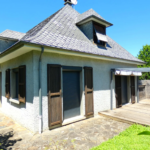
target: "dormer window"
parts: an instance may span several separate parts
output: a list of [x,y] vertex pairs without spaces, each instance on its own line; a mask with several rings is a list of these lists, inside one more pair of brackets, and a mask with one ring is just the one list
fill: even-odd
[[102,25],[95,23],[93,23],[93,28],[94,32],[93,30],[94,36],[94,43],[98,44],[98,45],[106,47],[106,43],[109,41],[107,41],[106,32],[106,27]]

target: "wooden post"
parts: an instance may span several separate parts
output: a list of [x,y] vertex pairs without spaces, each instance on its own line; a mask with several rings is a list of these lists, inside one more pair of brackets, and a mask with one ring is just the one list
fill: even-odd
[[137,103],[139,103],[139,77],[137,75]]
[[111,104],[110,109],[113,110],[113,86],[112,88],[113,80],[113,70],[111,70],[111,83],[110,84],[111,90],[110,103]]

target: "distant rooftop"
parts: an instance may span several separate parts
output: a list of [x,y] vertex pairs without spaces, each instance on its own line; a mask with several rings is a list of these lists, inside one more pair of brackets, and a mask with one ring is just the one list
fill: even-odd
[[27,34],[15,31],[10,30],[7,30],[3,31],[1,34],[0,32],[0,37],[2,37],[12,39],[19,40],[24,36]]

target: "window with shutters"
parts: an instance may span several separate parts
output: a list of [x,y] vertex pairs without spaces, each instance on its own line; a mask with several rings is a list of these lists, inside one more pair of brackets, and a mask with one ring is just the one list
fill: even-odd
[[12,69],[11,72],[11,98],[16,99],[18,99],[18,94],[19,82],[19,78],[18,74],[19,70],[18,68],[14,68],[16,69]]
[[106,47],[107,40],[106,33],[106,27],[102,25],[95,23],[93,23],[93,36],[94,40],[93,38],[94,42],[95,44],[96,42],[96,44],[101,46]]
[[8,69],[6,71],[6,82],[5,86],[6,92],[5,91],[6,95],[6,98],[13,100],[18,100],[20,102],[25,103],[26,101],[26,66],[24,65],[22,66],[17,67],[19,68]]
[[5,94],[6,98],[8,98],[9,100],[10,96],[10,69],[7,69],[5,73]]

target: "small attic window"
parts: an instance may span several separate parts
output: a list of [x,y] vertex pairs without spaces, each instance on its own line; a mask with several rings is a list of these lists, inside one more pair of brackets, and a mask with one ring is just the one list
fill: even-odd
[[93,31],[94,30],[93,34],[94,32],[94,43],[98,44],[98,45],[106,47],[106,43],[109,41],[107,41],[106,32],[106,27],[98,24],[97,23],[93,23],[93,29],[94,27]]

